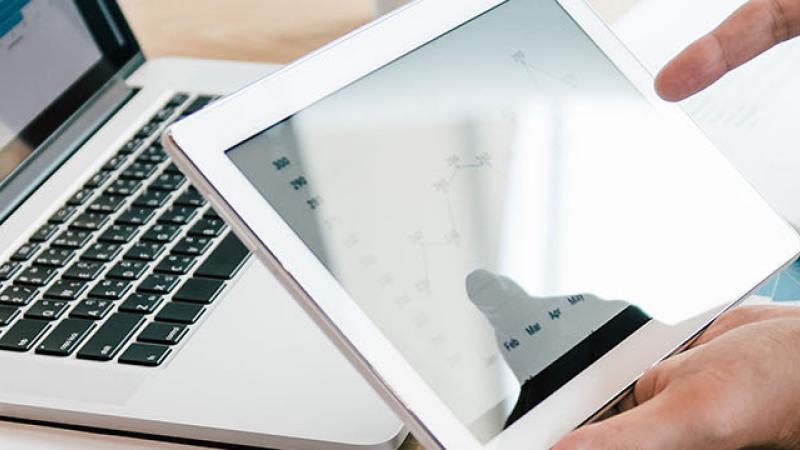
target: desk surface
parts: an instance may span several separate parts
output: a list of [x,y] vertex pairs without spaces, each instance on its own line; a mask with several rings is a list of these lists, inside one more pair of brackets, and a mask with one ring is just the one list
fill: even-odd
[[[205,0],[192,0],[191,7],[183,0],[118,0],[148,58],[164,56],[185,56],[281,63],[286,63],[356,28],[372,19],[375,11],[373,0]],[[602,16],[612,22],[641,0],[589,0]]]
[[368,22],[374,15],[373,0],[194,0],[187,2],[180,0],[120,0],[120,4],[133,29],[146,55],[150,58],[165,56],[187,56],[220,59],[228,59],[278,63],[286,63]]

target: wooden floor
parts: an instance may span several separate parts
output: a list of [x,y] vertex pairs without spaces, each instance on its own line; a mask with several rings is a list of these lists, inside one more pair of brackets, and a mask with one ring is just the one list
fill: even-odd
[[[119,0],[122,7],[146,55],[150,58],[162,56],[185,56],[281,63],[289,62],[362,25],[374,17],[375,9],[373,0],[251,0]],[[639,0],[589,0],[606,20],[613,21]]]
[[147,57],[172,56],[185,56],[281,63],[289,62],[369,21],[375,14],[372,0],[158,0],[120,0],[121,6]]

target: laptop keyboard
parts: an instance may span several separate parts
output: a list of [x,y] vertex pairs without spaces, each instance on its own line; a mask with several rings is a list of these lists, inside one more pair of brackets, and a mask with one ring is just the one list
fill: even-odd
[[0,266],[0,351],[29,352],[46,357],[73,357],[80,360],[107,361],[151,367],[160,366],[185,338],[245,262],[250,254],[200,194],[170,160],[157,138],[165,126],[200,109],[214,99],[208,95],[192,99],[186,94],[176,94],[53,215],[36,229],[25,244]]

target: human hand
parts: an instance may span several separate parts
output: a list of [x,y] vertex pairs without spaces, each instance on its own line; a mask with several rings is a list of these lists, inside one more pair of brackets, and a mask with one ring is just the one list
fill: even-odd
[[666,65],[656,78],[656,90],[661,97],[670,101],[680,101],[705,89],[730,71],[740,66],[779,43],[800,35],[800,0],[750,0],[733,14],[715,30],[693,43]]
[[636,385],[630,401],[633,407],[619,415],[574,431],[555,446],[553,450],[656,450],[665,449],[699,450],[732,449],[759,447],[800,449],[800,325],[800,308],[772,306],[738,308],[722,316],[700,337],[690,350],[666,360],[645,374]]

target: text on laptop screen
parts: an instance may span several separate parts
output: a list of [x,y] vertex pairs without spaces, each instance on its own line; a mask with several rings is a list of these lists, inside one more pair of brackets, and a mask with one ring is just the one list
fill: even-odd
[[25,143],[14,139],[17,135],[97,62],[101,59],[102,55],[77,7],[72,1],[54,0],[0,0],[0,100],[0,172],[0,180],[9,174],[31,151]]
[[[683,261],[688,250],[678,242],[652,237],[652,230],[682,229],[687,223],[662,205],[703,205],[697,194],[678,186],[674,177],[684,167],[667,155],[688,147],[686,135],[664,126],[666,117],[650,104],[554,0],[510,0],[325,98],[226,152],[230,158],[454,413],[483,443],[494,437],[651,319],[645,313],[667,307],[686,294],[685,289],[664,281],[665,272],[694,281],[703,291],[702,274],[688,264],[647,270],[645,260]],[[692,298],[719,296],[710,291],[692,292]]]

